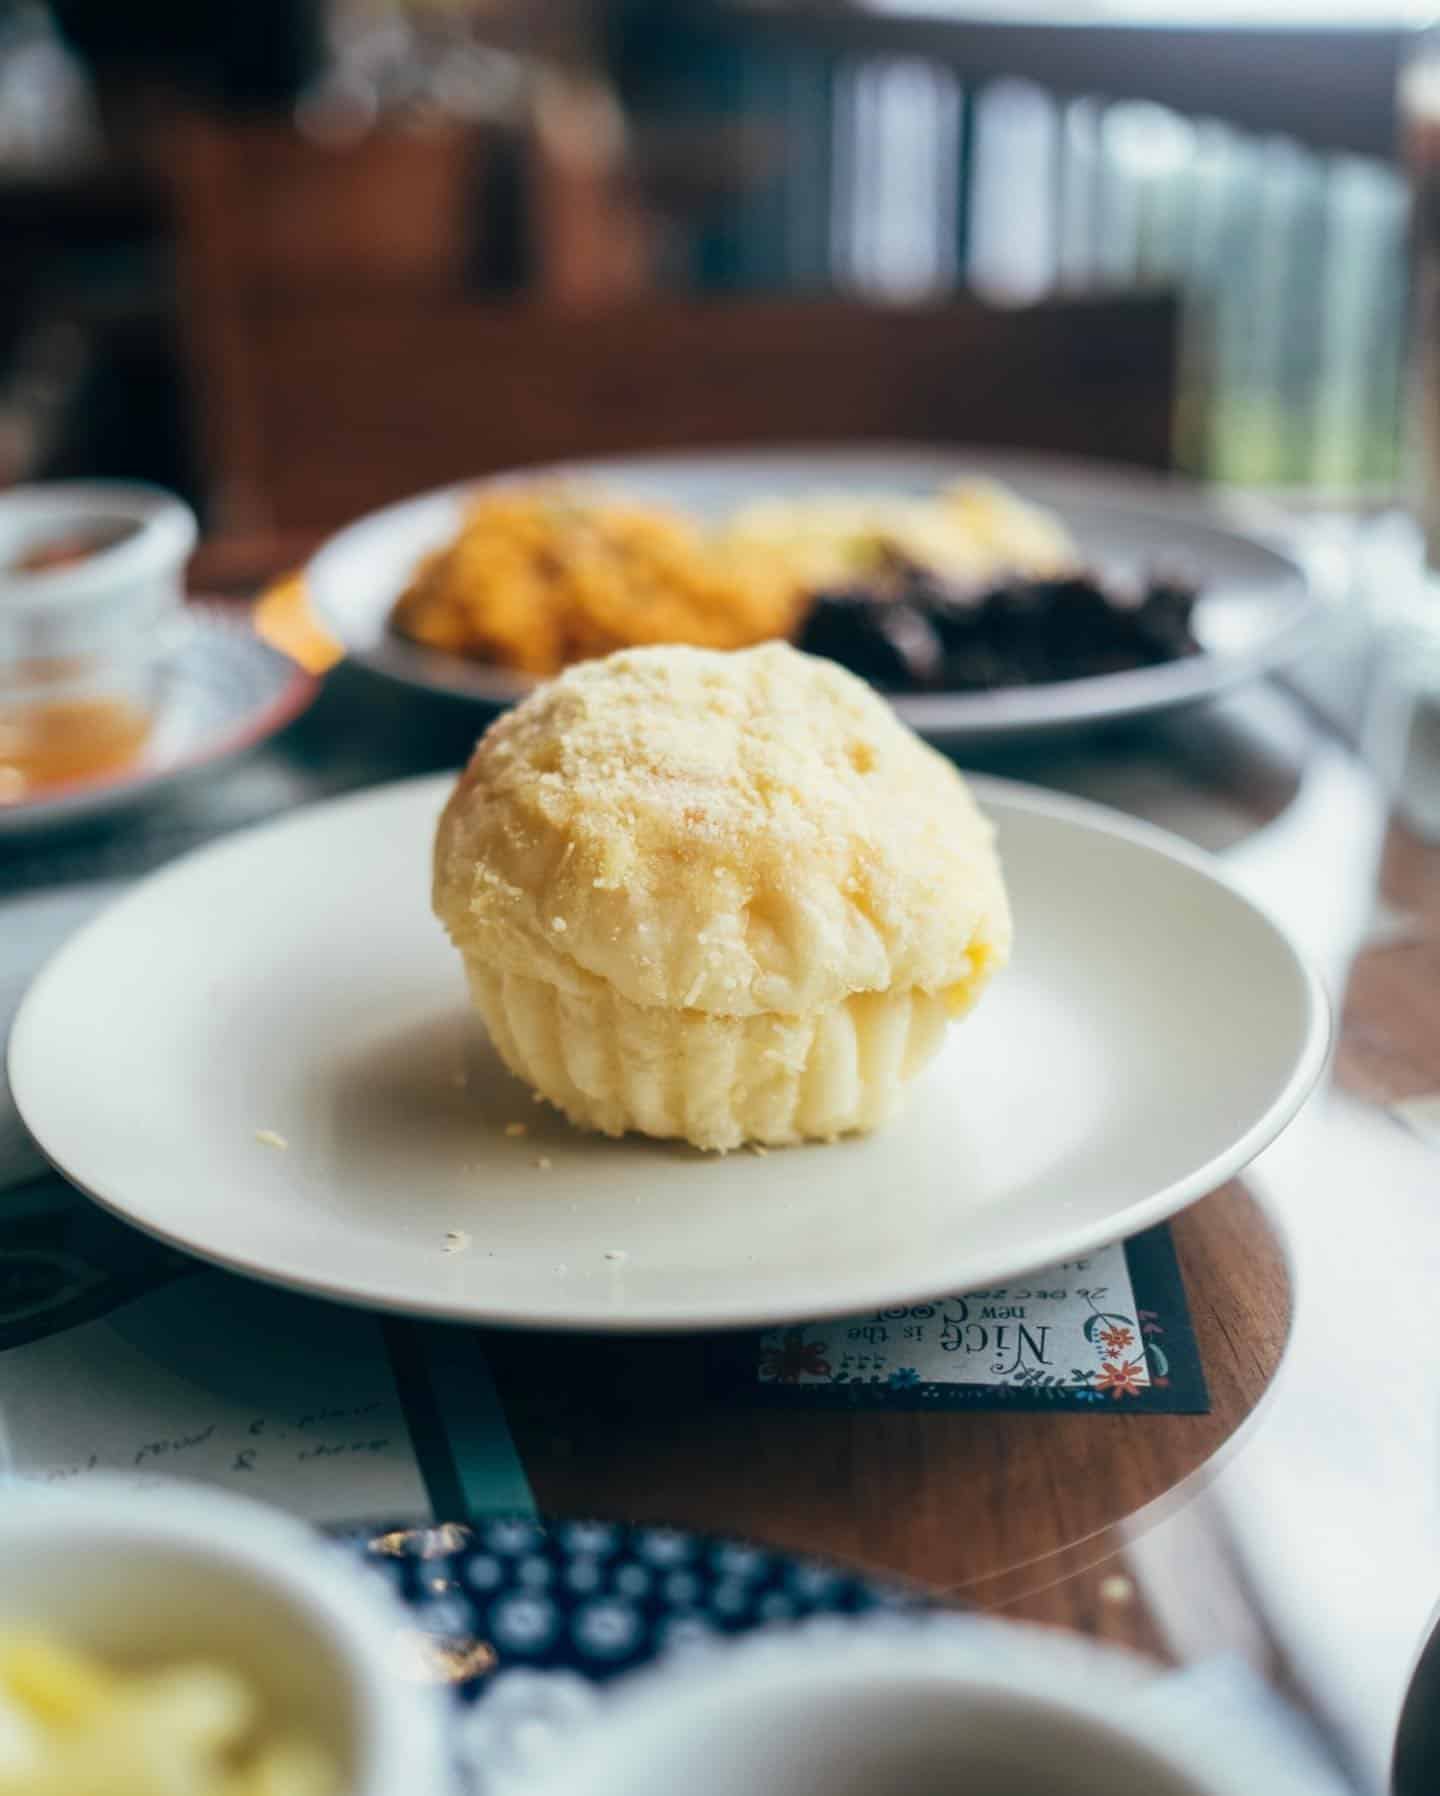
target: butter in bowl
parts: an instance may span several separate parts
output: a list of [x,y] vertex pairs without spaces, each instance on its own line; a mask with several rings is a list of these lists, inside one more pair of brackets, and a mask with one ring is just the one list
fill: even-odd
[[12,1490],[0,1496],[0,1791],[5,1796],[396,1796],[449,1796],[451,1786],[444,1716],[436,1691],[405,1680],[396,1661],[403,1614],[373,1578],[305,1527],[245,1500],[181,1484],[146,1491],[97,1477],[80,1490]]

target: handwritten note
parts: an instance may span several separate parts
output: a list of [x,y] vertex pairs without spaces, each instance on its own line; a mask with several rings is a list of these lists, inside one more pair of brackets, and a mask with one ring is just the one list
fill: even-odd
[[430,1506],[378,1323],[372,1318],[253,1285],[220,1273],[200,1272],[138,1297],[103,1318],[0,1354],[0,1405],[19,1476],[54,1485],[102,1472],[118,1474],[141,1486],[175,1476],[243,1491],[317,1522],[430,1515]]

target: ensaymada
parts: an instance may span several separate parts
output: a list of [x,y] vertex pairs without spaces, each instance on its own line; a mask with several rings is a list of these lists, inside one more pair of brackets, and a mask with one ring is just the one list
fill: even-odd
[[824,1138],[874,1127],[893,1112],[904,1086],[1009,955],[1012,924],[991,828],[955,767],[920,741],[870,688],[840,668],[777,643],[731,653],[672,647],[629,650],[571,668],[496,722],[481,740],[440,819],[434,858],[434,907],[463,958],[471,996],[507,1065],[579,1125],[616,1135],[632,1129],[713,1149]]

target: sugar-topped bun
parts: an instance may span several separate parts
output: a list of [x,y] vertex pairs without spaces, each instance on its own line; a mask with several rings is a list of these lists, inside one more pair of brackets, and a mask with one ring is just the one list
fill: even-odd
[[484,736],[441,817],[435,852],[434,907],[465,959],[473,995],[506,1061],[576,1121],[615,1134],[630,1127],[715,1148],[835,1134],[883,1120],[905,1079],[1009,952],[1010,918],[989,828],[952,765],[920,742],[867,686],[834,665],[776,643],[734,654],[674,647],[631,650],[572,668],[497,722]]

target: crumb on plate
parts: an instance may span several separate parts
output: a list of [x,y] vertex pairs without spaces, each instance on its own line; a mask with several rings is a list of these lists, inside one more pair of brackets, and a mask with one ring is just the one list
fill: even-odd
[[468,1250],[471,1244],[471,1237],[468,1232],[461,1230],[446,1231],[444,1251],[447,1255],[462,1253]]
[[255,1138],[257,1142],[277,1150],[284,1151],[288,1149],[289,1144],[287,1138],[272,1129],[256,1129]]

